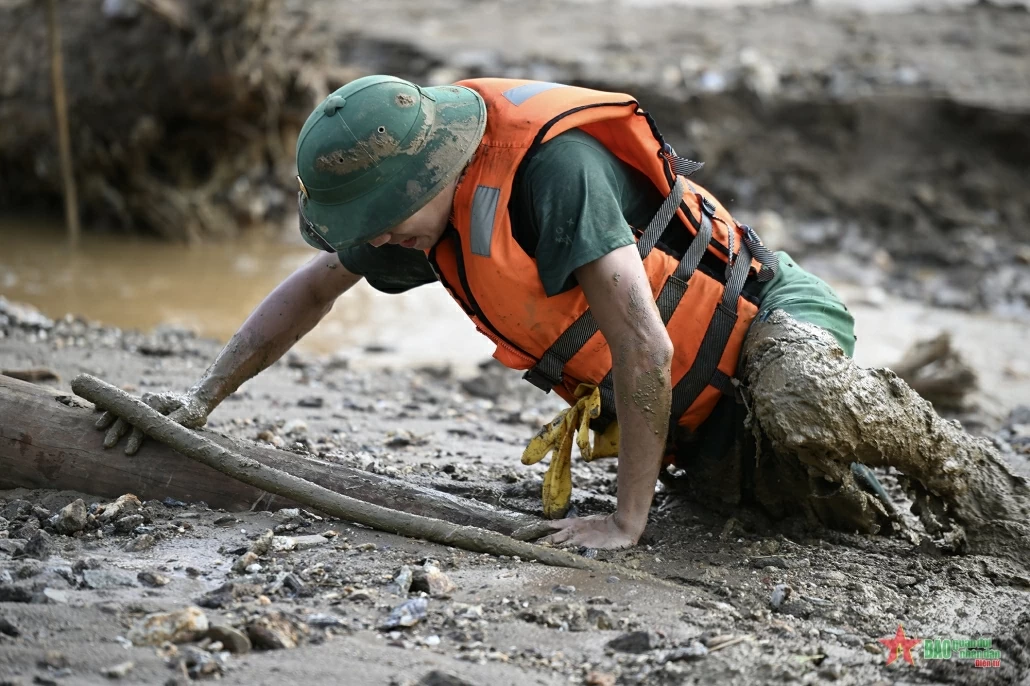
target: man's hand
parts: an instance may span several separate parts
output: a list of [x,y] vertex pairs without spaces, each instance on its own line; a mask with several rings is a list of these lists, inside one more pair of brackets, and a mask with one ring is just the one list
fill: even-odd
[[[142,399],[149,406],[167,416],[174,421],[188,428],[197,428],[205,425],[210,409],[193,391],[184,394],[172,393],[153,394],[149,393],[143,394]],[[98,430],[107,430],[104,441],[104,448],[114,447],[128,431],[132,429],[124,451],[126,455],[135,455],[144,440],[144,433],[137,427],[133,427],[124,419],[109,411],[105,411],[97,421],[95,425]]]
[[553,525],[558,531],[543,538],[538,542],[601,549],[615,549],[631,547],[636,544],[642,532],[631,532],[621,525],[617,514],[597,515],[581,518],[569,518],[553,521]]

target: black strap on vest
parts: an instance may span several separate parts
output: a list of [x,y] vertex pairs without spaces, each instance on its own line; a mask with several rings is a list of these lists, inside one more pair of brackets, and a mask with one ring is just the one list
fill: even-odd
[[[599,329],[599,327],[589,308],[573,324],[568,327],[544,353],[536,364],[524,374],[523,378],[542,390],[549,392],[563,381],[563,368]],[[678,177],[672,189],[637,242],[637,248],[642,260],[648,256],[671,221],[681,203],[687,182],[682,177]]]

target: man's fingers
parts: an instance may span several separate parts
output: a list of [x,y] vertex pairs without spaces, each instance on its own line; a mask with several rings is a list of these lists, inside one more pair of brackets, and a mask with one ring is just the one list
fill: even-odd
[[145,436],[142,430],[137,427],[133,427],[132,432],[128,438],[125,450],[125,454],[131,456],[136,454],[140,447]]
[[95,423],[95,427],[100,430],[105,430],[113,424],[118,416],[109,411],[104,411]]
[[105,435],[104,444],[104,448],[111,448],[126,434],[132,426],[122,418],[118,418]]

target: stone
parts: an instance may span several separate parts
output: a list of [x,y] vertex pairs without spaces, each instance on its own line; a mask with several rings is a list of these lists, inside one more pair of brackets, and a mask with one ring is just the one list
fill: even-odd
[[403,565],[393,580],[392,590],[400,595],[406,595],[409,593],[413,579],[413,572],[410,566]]
[[111,523],[122,516],[134,514],[138,513],[142,508],[142,504],[137,496],[131,494],[126,494],[119,497],[113,502],[103,506],[98,511],[97,518],[103,523]]
[[47,587],[42,591],[43,595],[47,600],[49,602],[61,604],[67,604],[69,601],[69,597],[67,591]]
[[416,686],[475,686],[472,683],[452,674],[438,670],[432,670],[424,675],[416,684]]
[[76,499],[60,510],[55,527],[58,532],[64,534],[69,535],[82,530],[86,527],[88,515],[84,501],[81,499]]
[[590,671],[587,675],[584,681],[584,686],[615,686],[616,682],[616,678],[614,674],[598,671]]
[[138,581],[143,584],[152,587],[160,587],[166,585],[170,582],[170,578],[154,571],[146,570],[138,573],[137,578]]
[[33,593],[29,587],[11,584],[0,585],[0,603],[7,602],[30,603],[33,599]]
[[302,636],[308,633],[307,627],[301,623],[295,622],[283,612],[277,611],[271,611],[249,622],[246,627],[246,632],[254,648],[260,650],[266,650],[289,649],[297,646]]
[[258,555],[251,551],[247,551],[234,562],[232,569],[235,573],[240,574],[246,573],[247,568],[258,562]]
[[126,552],[142,552],[152,549],[156,543],[156,539],[154,535],[148,533],[136,537],[130,541],[123,547]]
[[17,637],[21,635],[20,629],[14,624],[4,617],[0,617],[0,634],[12,637]]
[[70,666],[68,658],[61,652],[57,650],[47,650],[39,661],[38,666],[43,668],[47,668],[55,670],[64,669]]
[[143,516],[138,514],[129,514],[118,519],[114,524],[116,532],[125,534],[126,533],[131,533],[135,528],[144,524],[145,520]]
[[770,606],[775,610],[779,610],[785,601],[789,599],[792,593],[792,588],[786,584],[779,584],[774,587],[770,597]]
[[206,636],[212,640],[221,642],[226,650],[234,654],[244,654],[250,651],[252,647],[251,641],[245,633],[233,627],[222,624],[214,624],[209,627]]
[[21,555],[32,558],[43,560],[48,559],[52,551],[53,547],[50,535],[41,530],[37,530],[21,549]]
[[424,592],[434,597],[446,598],[458,588],[436,565],[427,562],[421,569],[414,570],[412,582],[410,588],[410,592]]
[[173,643],[181,643],[195,640],[209,630],[209,623],[207,617],[199,607],[190,606],[179,611],[169,612],[151,613],[142,618],[127,634],[127,638],[135,645],[159,645],[167,641]]
[[659,647],[659,638],[656,633],[648,631],[636,631],[626,633],[608,642],[606,647],[613,651],[637,654],[644,653]]
[[566,595],[570,595],[576,593],[576,587],[571,585],[560,585],[560,584],[553,587],[552,591],[557,594]]
[[119,570],[86,569],[82,571],[83,584],[88,588],[95,590],[102,590],[120,587],[131,587],[136,585],[135,578],[130,573]]
[[274,535],[272,530],[267,530],[253,541],[249,547],[249,551],[258,556],[265,555],[271,550],[273,545]]
[[322,613],[315,613],[304,616],[304,622],[310,626],[322,629],[329,628],[336,628],[349,630],[350,628],[348,624],[340,618],[330,614]]
[[689,645],[676,648],[668,652],[663,658],[663,662],[680,661],[693,661],[698,660],[708,655],[709,651],[707,647],[702,643],[698,641],[692,641]]
[[784,569],[785,570],[789,568],[787,560],[780,556],[764,556],[753,558],[751,562],[753,567],[757,569],[774,568]]
[[120,679],[126,677],[131,672],[134,667],[134,663],[130,661],[126,661],[110,667],[105,668],[100,672],[106,677],[112,679]]
[[422,597],[418,597],[404,602],[393,608],[390,614],[380,627],[381,630],[390,630],[400,628],[405,628],[413,626],[426,617],[428,608],[428,600]]
[[8,520],[13,520],[24,515],[31,513],[32,508],[32,504],[25,500],[19,499],[15,499],[8,502],[3,511],[3,517]]

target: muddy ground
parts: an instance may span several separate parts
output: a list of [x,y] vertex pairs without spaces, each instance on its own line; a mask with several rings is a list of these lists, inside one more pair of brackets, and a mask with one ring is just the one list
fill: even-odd
[[[658,493],[644,544],[635,550],[598,555],[675,582],[679,589],[470,553],[376,532],[302,511],[227,513],[178,502],[127,503],[120,511],[86,494],[15,490],[0,493],[0,597],[0,676],[7,683],[97,683],[109,680],[104,671],[133,664],[123,679],[131,683],[170,683],[219,676],[233,683],[544,684],[815,683],[1016,683],[1030,670],[1030,577],[1001,558],[945,555],[899,538],[866,537],[815,529],[804,521],[770,522],[753,510],[716,514],[670,492]],[[458,379],[443,368],[353,371],[342,359],[290,356],[247,384],[212,414],[211,429],[403,479],[536,514],[542,467],[521,467],[517,457],[538,423],[558,406],[510,373],[488,365],[477,377]],[[94,374],[135,392],[182,387],[198,376],[219,345],[171,328],[146,335],[105,328],[70,317],[52,324],[8,311],[0,347],[0,368],[48,368],[60,377],[46,384],[64,389],[80,371]],[[893,636],[900,622],[915,638],[992,638],[1001,667],[979,670],[968,660],[930,661],[917,648],[913,664],[887,664],[881,638]],[[576,465],[574,503],[580,514],[610,511],[614,505],[615,462]],[[1025,472],[1030,439],[1024,407],[997,434],[1014,466]],[[167,637],[136,628],[149,613],[182,612],[191,606],[203,613]],[[393,607],[425,595],[427,615],[409,628],[384,628]],[[402,593],[393,579],[429,563],[448,577],[454,588],[437,576]],[[279,536],[268,551],[257,542],[269,529]],[[781,584],[790,588],[789,596],[775,608],[773,598]],[[79,497],[84,510],[60,513]]]

